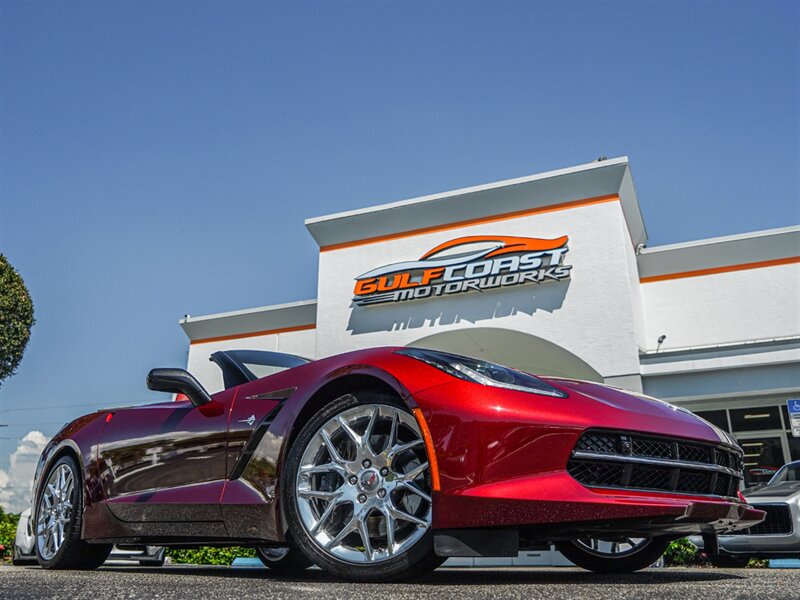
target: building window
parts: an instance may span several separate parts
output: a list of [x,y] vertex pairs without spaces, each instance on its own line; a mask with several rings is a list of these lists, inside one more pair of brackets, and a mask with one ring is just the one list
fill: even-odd
[[736,432],[783,429],[779,408],[778,406],[768,406],[764,407],[757,407],[745,409],[731,409],[730,414],[732,429]]
[[800,460],[800,438],[793,437],[791,432],[788,432],[786,435],[791,460]]
[[741,439],[737,440],[744,452],[744,464],[745,486],[750,486],[768,482],[777,471],[784,463],[783,449],[780,437],[766,437],[757,439]]

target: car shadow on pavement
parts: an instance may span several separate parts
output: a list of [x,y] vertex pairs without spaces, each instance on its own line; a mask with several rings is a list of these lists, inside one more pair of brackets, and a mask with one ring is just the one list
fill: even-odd
[[624,574],[600,574],[575,569],[561,568],[550,569],[538,567],[538,568],[516,568],[512,570],[471,568],[467,569],[440,569],[417,581],[429,585],[442,585],[451,586],[468,585],[473,586],[478,585],[489,586],[507,584],[536,584],[609,585],[634,583],[643,585],[714,581],[742,579],[742,576],[711,569],[702,571],[678,569],[656,569]]
[[[511,568],[441,568],[419,579],[406,582],[410,585],[419,584],[429,586],[486,586],[522,584],[536,584],[609,585],[624,584],[657,585],[698,582],[707,582],[744,579],[744,576],[717,569],[653,569],[627,574],[598,574],[571,568],[544,568],[540,567],[526,568],[515,567]],[[288,573],[278,573],[262,568],[242,568],[219,566],[188,566],[138,567],[107,565],[101,570],[124,573],[156,573],[180,576],[275,580],[290,583],[349,583],[317,569]],[[382,584],[363,584],[368,585],[386,585]]]

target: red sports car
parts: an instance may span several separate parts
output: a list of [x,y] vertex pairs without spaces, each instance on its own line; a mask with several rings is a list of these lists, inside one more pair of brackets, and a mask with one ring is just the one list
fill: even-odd
[[687,411],[652,398],[595,383],[533,375],[471,358],[418,348],[378,348],[312,361],[279,353],[243,350],[216,352],[211,358],[221,369],[226,389],[210,396],[192,375],[181,369],[153,369],[146,380],[150,389],[183,394],[179,401],[93,412],[68,424],[52,439],[39,460],[34,491],[37,558],[47,568],[93,568],[103,563],[113,544],[253,546],[266,565],[277,570],[302,569],[314,563],[335,575],[358,581],[384,581],[412,577],[432,570],[450,556],[513,556],[530,545],[552,542],[574,563],[597,572],[621,572],[642,569],[658,559],[671,539],[703,533],[713,553],[717,533],[751,527],[765,515],[749,506],[738,492],[742,474],[742,451],[727,434]]

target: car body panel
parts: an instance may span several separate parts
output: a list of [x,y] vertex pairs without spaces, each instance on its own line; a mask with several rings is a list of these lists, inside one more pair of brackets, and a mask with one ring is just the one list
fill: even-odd
[[[755,506],[768,509],[788,510],[790,530],[785,533],[749,534],[744,532],[733,535],[719,535],[719,549],[726,554],[745,556],[756,558],[800,558],[800,481],[786,481],[775,485],[771,482],[766,485],[747,490],[743,494],[747,500]],[[700,549],[704,549],[703,540],[693,535],[689,540]],[[787,464],[784,468],[791,466],[800,467],[800,461]]]
[[733,443],[724,433],[694,415],[663,402],[599,384],[556,378],[541,378],[568,396],[562,398],[484,385],[462,380],[391,348],[376,348],[320,359],[214,394],[212,403],[199,408],[180,402],[104,411],[80,418],[57,434],[43,454],[37,473],[44,472],[62,446],[69,445],[79,452],[86,481],[87,501],[83,532],[85,539],[189,543],[212,541],[284,543],[286,526],[280,501],[281,470],[293,438],[321,404],[362,385],[378,386],[402,399],[410,409],[419,409],[429,427],[442,487],[434,492],[432,528],[539,527],[551,539],[593,529],[600,520],[607,529],[670,534],[723,531],[756,523],[764,516],[736,499],[689,494],[597,489],[581,486],[565,469],[579,436],[588,429],[598,427],[673,437],[720,445]]

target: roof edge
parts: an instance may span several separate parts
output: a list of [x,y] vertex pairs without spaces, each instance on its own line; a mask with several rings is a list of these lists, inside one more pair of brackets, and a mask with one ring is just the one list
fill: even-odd
[[642,255],[652,254],[664,251],[676,250],[686,248],[690,248],[718,243],[745,240],[769,236],[795,232],[800,233],[800,224],[798,225],[740,233],[688,241],[644,248],[640,251]]
[[368,214],[412,206],[446,198],[531,182],[539,180],[557,177],[590,170],[629,163],[627,155],[613,158],[597,161],[531,175],[503,180],[416,197],[362,208],[309,218],[303,222],[306,226]]

